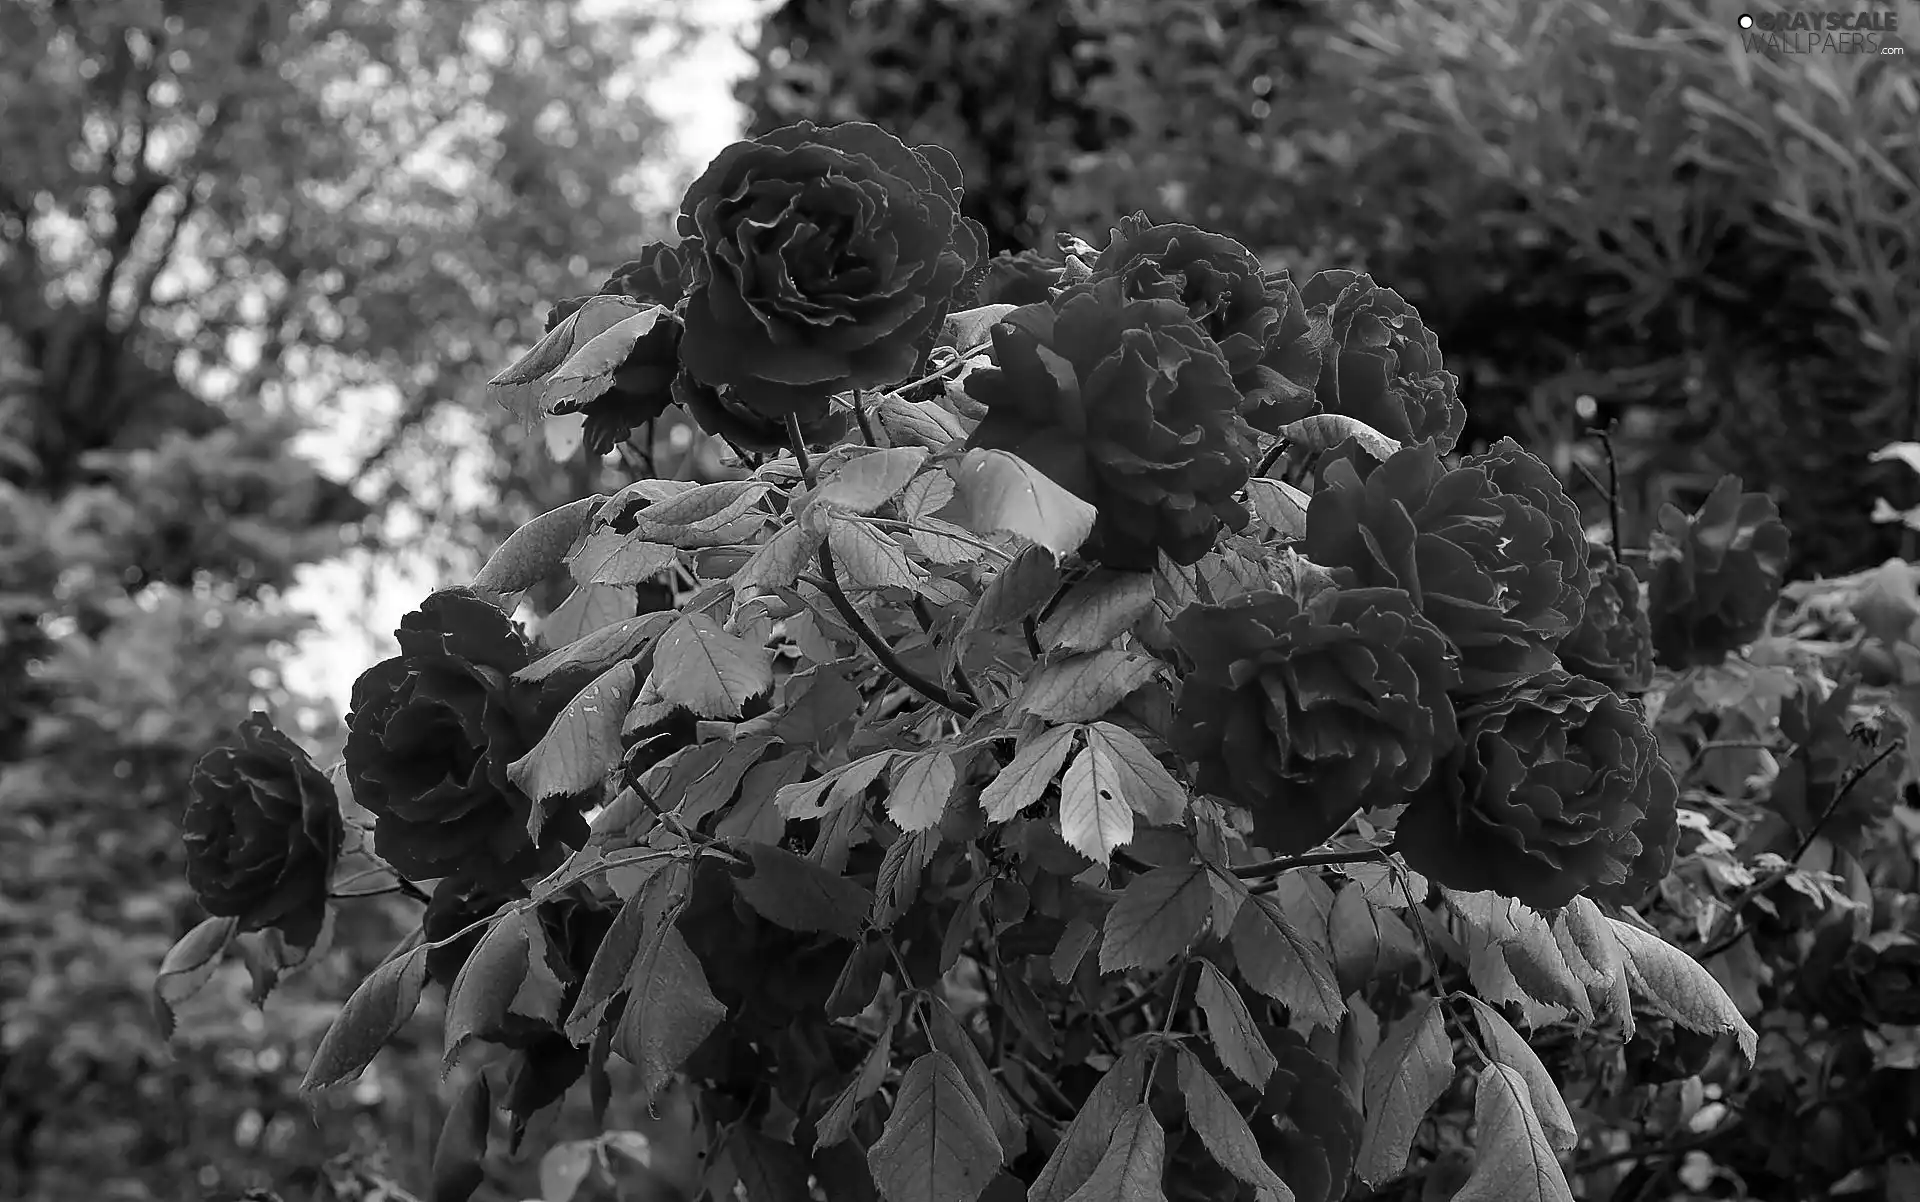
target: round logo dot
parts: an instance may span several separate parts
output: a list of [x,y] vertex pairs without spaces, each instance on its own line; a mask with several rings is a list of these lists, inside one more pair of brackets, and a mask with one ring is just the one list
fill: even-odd
[[1741,29],[1750,29],[1754,26],[1755,22],[1754,18],[1748,14],[1742,14],[1738,19],[1738,24]]

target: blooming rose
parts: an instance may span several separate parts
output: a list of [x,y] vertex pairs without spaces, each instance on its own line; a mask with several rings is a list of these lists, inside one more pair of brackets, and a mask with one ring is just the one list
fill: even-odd
[[1324,482],[1309,504],[1305,553],[1315,564],[1351,569],[1358,585],[1404,588],[1460,653],[1461,689],[1467,696],[1493,692],[1554,665],[1554,648],[1579,620],[1590,575],[1577,512],[1545,465],[1507,439],[1492,451],[1449,470],[1432,441],[1404,447],[1362,479],[1350,461],[1338,460],[1326,466]]
[[974,303],[981,306],[996,304],[1022,305],[1046,302],[1051,299],[1052,289],[1062,282],[1066,266],[1062,260],[1045,256],[1033,250],[1023,250],[1017,253],[1001,252],[987,261]]
[[1222,529],[1243,529],[1249,516],[1235,494],[1249,478],[1251,431],[1239,414],[1241,399],[1219,350],[1176,301],[1126,299],[1120,281],[1112,279],[1069,289],[1050,304],[1017,308],[992,329],[995,366],[972,371],[964,384],[967,395],[986,408],[968,446],[1010,451],[1098,509],[1098,518],[1081,554],[1114,569],[1151,571],[1163,551],[1177,563],[1192,564],[1209,550]]
[[961,173],[950,153],[936,146],[911,149],[877,126],[856,122],[821,128],[805,121],[723,149],[684,195],[678,226],[688,238],[692,282],[685,309],[684,363],[696,378],[712,387],[731,386],[739,403],[768,417],[818,416],[833,393],[896,383],[911,374],[937,332],[957,288],[975,267],[985,241],[976,224],[960,217]]
[[[743,450],[764,453],[776,451],[789,446],[789,433],[785,420],[768,416],[742,402],[735,390],[710,388],[683,369],[672,382],[672,396],[701,429]],[[802,416],[802,436],[811,447],[835,442],[849,431],[854,421],[848,412],[825,409]]]
[[544,730],[538,692],[514,686],[509,676],[533,659],[529,645],[503,611],[462,589],[432,593],[418,610],[405,616],[396,634],[401,653],[370,668],[357,679],[352,691],[345,759],[355,799],[376,816],[375,851],[401,873],[426,879],[461,874],[487,881],[517,881],[542,866],[542,852],[558,843],[578,843],[585,826],[578,813],[564,808],[541,826],[542,845],[536,849],[527,834],[532,802],[507,778],[508,765],[532,748]]
[[1588,556],[1591,581],[1581,621],[1559,644],[1557,655],[1567,669],[1626,693],[1644,692],[1651,684],[1652,663],[1651,634],[1639,581],[1630,567],[1616,559],[1610,547],[1597,544],[1590,546]]
[[622,264],[613,271],[601,290],[602,295],[622,295],[674,309],[684,297],[691,280],[690,256],[679,246],[656,242],[643,247],[636,259]]
[[1092,266],[1092,279],[1117,278],[1129,298],[1177,300],[1219,345],[1246,403],[1245,414],[1253,426],[1270,431],[1317,412],[1315,391],[1327,338],[1308,321],[1300,292],[1285,272],[1266,273],[1258,257],[1233,239],[1183,224],[1151,224],[1143,213],[1124,218]]
[[1677,783],[1636,707],[1603,684],[1556,669],[1527,680],[1503,695],[1459,710],[1460,744],[1414,796],[1398,824],[1396,844],[1409,865],[1447,887],[1467,892],[1492,890],[1543,910],[1563,906],[1581,892],[1623,902],[1638,900],[1667,873],[1677,840]]
[[1738,477],[1722,477],[1696,514],[1688,515],[1672,504],[1663,506],[1651,542],[1650,608],[1654,651],[1660,662],[1674,668],[1718,664],[1732,651],[1759,636],[1778,596],[1788,561],[1789,535],[1771,498],[1763,493],[1742,493]]
[[1258,842],[1285,855],[1302,851],[1328,838],[1359,810],[1396,804],[1426,780],[1433,765],[1457,740],[1454,711],[1446,693],[1459,679],[1447,642],[1401,589],[1327,587],[1303,605],[1288,595],[1270,592],[1245,595],[1223,605],[1190,605],[1169,623],[1174,640],[1191,665],[1179,691],[1172,742],[1177,752],[1196,764],[1200,788],[1239,802],[1252,812]]
[[332,785],[302,749],[277,729],[266,714],[256,712],[242,722],[229,742],[206,753],[193,768],[183,826],[188,881],[203,909],[212,915],[237,919],[243,932],[277,927],[292,946],[310,946],[317,937],[324,918],[329,882],[342,845],[344,831]]
[[1321,271],[1301,289],[1301,295],[1311,318],[1331,342],[1318,379],[1317,392],[1322,411],[1350,416],[1403,443],[1433,440],[1443,454],[1452,450],[1464,428],[1466,413],[1457,396],[1458,378],[1444,370],[1437,338],[1422,322],[1416,310],[1394,290],[1376,285],[1369,275],[1346,270]]

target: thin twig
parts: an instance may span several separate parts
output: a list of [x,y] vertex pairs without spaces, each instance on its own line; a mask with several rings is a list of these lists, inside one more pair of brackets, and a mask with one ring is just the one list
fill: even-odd
[[1613,425],[1599,434],[1606,455],[1608,470],[1608,497],[1611,528],[1610,535],[1610,545],[1617,551],[1623,546],[1624,538],[1623,515],[1616,450],[1613,439]]

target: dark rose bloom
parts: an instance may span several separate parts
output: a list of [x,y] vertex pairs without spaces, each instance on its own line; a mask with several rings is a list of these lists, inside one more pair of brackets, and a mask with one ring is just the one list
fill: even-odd
[[1053,288],[1061,284],[1066,266],[1063,260],[1045,256],[1033,250],[1023,250],[1017,253],[1002,252],[987,261],[974,303],[979,306],[998,304],[1046,304],[1051,298]]
[[1418,599],[1422,612],[1457,647],[1465,696],[1494,692],[1554,665],[1554,648],[1579,620],[1589,576],[1577,513],[1544,464],[1505,440],[1500,447],[1457,468],[1445,468],[1433,443],[1418,443],[1400,450],[1362,479],[1349,461],[1328,464],[1323,484],[1310,501],[1305,553],[1315,564],[1351,569],[1359,585],[1402,588]]
[[278,928],[291,946],[312,946],[323,923],[328,889],[344,833],[332,785],[300,747],[279,731],[265,714],[256,712],[239,725],[229,742],[204,754],[193,770],[183,823],[187,878],[202,908],[212,915],[238,919],[240,931]]
[[564,807],[543,824],[541,848],[532,846],[527,832],[532,802],[507,778],[508,765],[531,749],[545,729],[538,692],[514,687],[509,677],[533,658],[530,646],[503,611],[463,589],[433,593],[395,632],[401,652],[365,671],[353,685],[345,759],[355,799],[376,816],[375,851],[408,877],[433,878],[462,874],[487,882],[515,882],[540,869],[557,843],[577,843],[585,832],[580,814]]
[[1322,843],[1360,810],[1396,804],[1426,780],[1433,765],[1457,740],[1454,710],[1447,693],[1459,680],[1448,643],[1400,589],[1328,587],[1303,606],[1283,593],[1250,593],[1224,605],[1189,605],[1169,623],[1172,635],[1191,666],[1178,694],[1172,743],[1179,754],[1197,764],[1199,788],[1238,802],[1252,812],[1257,842],[1285,855]]
[[1617,560],[1609,546],[1594,544],[1588,550],[1591,583],[1580,623],[1560,643],[1557,653],[1566,669],[1596,680],[1624,693],[1641,693],[1650,687],[1652,675],[1652,651],[1650,627],[1637,577],[1629,566]]
[[1920,944],[1900,933],[1882,932],[1866,939],[1858,936],[1849,920],[1825,923],[1815,938],[1799,974],[1798,993],[1803,1004],[1838,1025],[1920,1024]]
[[1458,379],[1444,369],[1437,338],[1422,322],[1416,310],[1394,290],[1376,285],[1369,275],[1348,270],[1321,271],[1300,290],[1310,316],[1331,342],[1316,386],[1322,411],[1350,416],[1405,444],[1433,439],[1442,454],[1452,451],[1464,427],[1466,413],[1457,396]]
[[[767,416],[743,403],[733,389],[717,389],[704,384],[683,369],[672,382],[672,396],[702,430],[748,452],[771,453],[789,446],[789,432],[784,419]],[[802,416],[802,433],[809,446],[825,445],[840,439],[850,431],[854,420],[849,412],[823,409],[817,413]]]
[[643,248],[638,257],[617,267],[601,289],[601,294],[628,296],[646,303],[675,308],[684,297],[691,279],[688,256],[677,246],[656,242]]
[[1249,424],[1269,432],[1317,412],[1315,392],[1327,338],[1309,322],[1300,292],[1285,272],[1266,273],[1258,257],[1233,239],[1183,224],[1151,224],[1143,212],[1124,219],[1092,266],[1092,279],[1118,278],[1128,298],[1177,300],[1220,347],[1245,402]]
[[965,381],[966,394],[987,409],[967,445],[1011,452],[1099,510],[1093,533],[1080,552],[1093,561],[1121,570],[1153,570],[1162,551],[1179,564],[1192,564],[1209,550],[1223,528],[1238,532],[1249,518],[1235,494],[1248,480],[1252,432],[1239,415],[1240,395],[1216,346],[1174,300],[1127,300],[1119,280],[1108,280],[1074,288],[1049,304],[1018,308],[992,328],[995,367],[976,370]]
[[1398,825],[1396,845],[1410,866],[1449,888],[1468,892],[1492,890],[1546,911],[1566,904],[1577,894],[1630,902],[1639,900],[1667,873],[1677,841],[1677,782],[1635,706],[1601,683],[1555,669],[1530,679],[1502,696],[1459,710],[1460,744],[1414,796]]
[[960,217],[961,172],[949,152],[934,146],[910,149],[884,130],[861,122],[819,127],[804,121],[723,149],[683,197],[678,229],[698,243],[685,247],[692,268],[682,352],[688,371],[710,387],[731,387],[737,402],[768,417],[819,416],[833,393],[898,383],[912,373],[940,328],[956,289],[975,270],[985,242],[976,225]]
[[[433,889],[422,918],[422,934],[425,941],[431,943],[450,938],[474,923],[499,911],[501,907],[527,895],[520,882],[484,884],[467,876],[442,878]],[[461,968],[484,932],[476,930],[459,939],[428,951],[426,958],[427,977],[450,990]]]
[[1759,636],[1781,588],[1789,550],[1789,534],[1772,499],[1764,493],[1742,493],[1739,478],[1724,475],[1696,514],[1688,515],[1671,503],[1662,507],[1651,543],[1650,609],[1654,652],[1661,663],[1674,668],[1719,664],[1728,654]]

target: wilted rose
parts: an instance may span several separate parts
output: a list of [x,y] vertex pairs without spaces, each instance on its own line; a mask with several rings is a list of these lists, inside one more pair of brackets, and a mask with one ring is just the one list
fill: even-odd
[[1472,696],[1494,692],[1554,665],[1554,648],[1579,621],[1590,577],[1578,513],[1545,464],[1506,439],[1491,451],[1449,470],[1434,443],[1419,443],[1400,450],[1362,479],[1349,461],[1328,464],[1324,482],[1309,504],[1305,554],[1317,564],[1350,569],[1359,585],[1402,588],[1419,599],[1422,612],[1459,650],[1462,694]]
[[255,713],[239,725],[230,741],[204,754],[193,770],[183,823],[187,879],[203,909],[213,915],[238,919],[240,931],[278,928],[291,946],[311,946],[324,920],[329,884],[345,835],[332,785],[300,747],[275,727],[267,714]]
[[1301,293],[1286,272],[1267,273],[1258,257],[1235,240],[1183,224],[1151,224],[1143,213],[1121,220],[1108,245],[1092,265],[1092,279],[1118,278],[1128,298],[1177,300],[1220,347],[1247,407],[1243,410],[1250,424],[1268,432],[1317,412],[1316,385],[1321,373],[1326,334],[1309,323]]
[[1660,662],[1674,668],[1718,664],[1732,651],[1758,638],[1777,599],[1787,565],[1789,534],[1772,499],[1763,493],[1743,493],[1738,477],[1724,475],[1697,512],[1690,516],[1671,503],[1662,507],[1649,551],[1653,570],[1649,593],[1654,651]]
[[1369,275],[1343,269],[1320,272],[1300,290],[1311,318],[1330,342],[1316,387],[1321,411],[1350,416],[1405,444],[1432,439],[1443,454],[1452,450],[1464,428],[1466,413],[1458,397],[1458,379],[1444,368],[1437,337],[1424,325],[1414,307],[1393,290],[1376,285]]
[[375,851],[405,875],[430,879],[458,874],[489,882],[516,882],[542,866],[544,854],[558,845],[576,843],[585,833],[580,814],[564,807],[544,822],[538,848],[528,836],[531,802],[508,778],[507,767],[536,743],[544,730],[539,693],[515,687],[509,677],[532,660],[531,648],[504,612],[467,590],[450,590],[431,594],[418,610],[405,616],[396,634],[401,653],[369,668],[353,685],[344,758],[355,799],[376,816]]
[[1190,664],[1175,705],[1174,749],[1197,765],[1199,787],[1243,804],[1254,816],[1256,840],[1283,855],[1303,851],[1332,835],[1357,811],[1396,804],[1426,780],[1435,762],[1449,751],[1458,737],[1448,690],[1459,682],[1450,646],[1401,589],[1327,587],[1304,605],[1281,593],[1248,594],[1224,605],[1190,605],[1170,622],[1173,639]]
[[1501,696],[1459,710],[1460,744],[1414,796],[1399,822],[1395,844],[1410,866],[1449,888],[1469,892],[1491,890],[1544,910],[1560,907],[1582,892],[1609,900],[1638,901],[1666,875],[1677,843],[1677,782],[1635,706],[1601,683],[1555,669],[1530,679]]
[[1218,348],[1174,300],[1127,300],[1118,279],[1071,288],[1049,304],[1017,308],[992,329],[995,366],[976,370],[966,378],[966,394],[986,410],[967,445],[1012,452],[1097,509],[1097,522],[1081,553],[1091,560],[1121,570],[1152,570],[1161,551],[1182,565],[1193,563],[1209,550],[1222,529],[1239,530],[1248,522],[1247,508],[1234,495],[1248,480],[1252,432],[1239,414],[1241,398]]
[[688,370],[707,386],[731,388],[734,401],[766,417],[817,419],[834,393],[897,383],[912,373],[936,334],[955,292],[976,266],[984,248],[978,226],[960,216],[961,172],[951,154],[938,147],[909,148],[878,126],[856,122],[824,127],[804,121],[724,148],[684,195],[679,221],[692,270],[682,354]]

